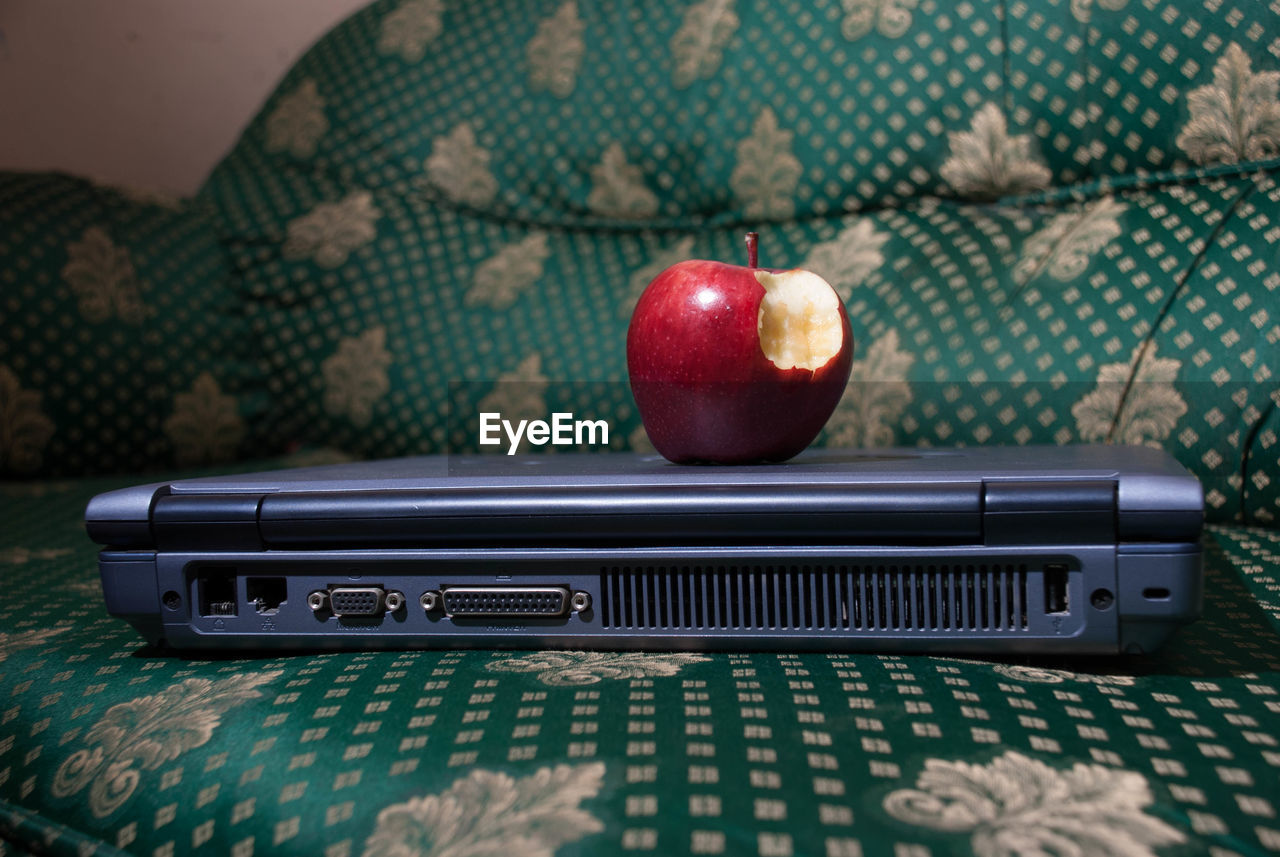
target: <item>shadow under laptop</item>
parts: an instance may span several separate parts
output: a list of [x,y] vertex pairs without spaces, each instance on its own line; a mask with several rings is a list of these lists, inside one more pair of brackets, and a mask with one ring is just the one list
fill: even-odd
[[1217,677],[1245,677],[1280,672],[1280,630],[1245,584],[1238,569],[1233,565],[1226,551],[1211,533],[1205,540],[1204,612],[1200,620],[1183,628],[1159,651],[1148,657],[1134,660],[1135,666],[1141,665],[1144,670],[1133,675],[1171,675]]

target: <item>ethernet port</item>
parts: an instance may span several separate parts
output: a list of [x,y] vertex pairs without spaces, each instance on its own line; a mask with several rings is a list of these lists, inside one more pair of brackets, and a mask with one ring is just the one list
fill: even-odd
[[248,577],[246,583],[246,595],[248,601],[259,615],[274,615],[278,613],[280,606],[286,601],[287,589],[285,577]]
[[201,616],[209,617],[232,616],[237,615],[236,579],[233,573],[214,570],[206,570],[201,572],[197,580],[198,598]]

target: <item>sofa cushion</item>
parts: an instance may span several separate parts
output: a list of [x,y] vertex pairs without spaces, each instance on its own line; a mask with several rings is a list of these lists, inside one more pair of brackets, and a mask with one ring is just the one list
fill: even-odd
[[6,841],[40,854],[321,854],[635,853],[992,855],[994,840],[1015,843],[1003,853],[1116,854],[1208,853],[1227,840],[1232,853],[1260,854],[1275,846],[1276,729],[1280,532],[1214,525],[1206,533],[1205,615],[1154,655],[1111,659],[974,659],[865,653],[404,651],[249,653],[190,660],[143,644],[130,627],[105,613],[91,545],[78,524],[88,497],[128,482],[116,478],[0,485],[0,500],[11,513],[0,533],[0,568],[10,581],[0,613],[0,825]]
[[233,294],[223,251],[203,211],[179,200],[112,189],[61,174],[0,174],[0,267],[5,335],[0,340],[0,476],[65,475],[144,470],[167,465],[231,459],[238,453],[254,408],[251,386],[256,373],[247,359],[244,319]]

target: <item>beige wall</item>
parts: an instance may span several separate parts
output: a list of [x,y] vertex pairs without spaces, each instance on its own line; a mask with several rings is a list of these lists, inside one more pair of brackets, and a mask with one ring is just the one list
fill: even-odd
[[0,169],[59,169],[113,182],[191,193],[228,149],[291,64],[325,31],[369,0],[0,0]]

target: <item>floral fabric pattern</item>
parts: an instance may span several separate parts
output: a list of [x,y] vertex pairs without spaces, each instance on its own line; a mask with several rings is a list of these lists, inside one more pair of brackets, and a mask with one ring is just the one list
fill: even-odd
[[1093,256],[1122,233],[1120,219],[1128,208],[1127,204],[1107,197],[1084,206],[1081,210],[1056,215],[1047,226],[1029,239],[1023,249],[1022,258],[1013,269],[1013,277],[1016,282],[1025,283],[1044,273],[1057,280],[1064,282],[1076,279],[1088,266]]
[[15,632],[0,632],[0,664],[4,663],[12,653],[21,650],[41,647],[52,638],[70,629],[69,624],[46,628],[41,628],[29,631]]
[[913,399],[907,376],[916,356],[902,349],[897,331],[891,329],[873,342],[866,350],[865,356],[853,361],[850,377],[846,390],[826,427],[829,444],[842,447],[881,447],[893,445],[895,429],[902,414]]
[[225,461],[231,459],[245,435],[246,427],[235,398],[224,393],[210,372],[203,372],[196,378],[189,392],[175,394],[173,413],[164,421],[164,430],[175,450],[176,460],[186,465]]
[[973,852],[980,857],[1058,853],[1102,855],[1106,857],[1156,857],[1155,847],[1185,843],[1186,835],[1144,810],[1154,802],[1150,788],[1142,774],[1093,764],[1078,763],[1064,772],[1015,751],[1008,751],[984,765],[933,759],[927,760],[914,789],[893,790],[883,801],[884,811],[901,822],[953,833],[970,833]]
[[385,327],[375,327],[358,336],[345,338],[340,342],[337,352],[323,362],[322,369],[325,385],[324,405],[330,415],[346,417],[356,426],[367,426],[372,419],[374,406],[389,390],[388,368],[392,362],[392,357],[385,347],[386,339]]
[[888,233],[878,231],[871,220],[863,218],[842,229],[834,239],[813,246],[801,267],[822,276],[840,295],[845,302],[849,302],[855,288],[884,264],[883,246],[890,238]]
[[375,221],[381,214],[373,204],[372,194],[367,191],[355,191],[337,202],[319,204],[309,213],[289,222],[287,239],[283,246],[283,255],[289,259],[310,259],[323,268],[336,268],[346,263],[352,252],[370,243],[376,235]]
[[887,38],[898,38],[905,34],[912,22],[912,10],[916,8],[918,0],[842,0],[844,12],[842,31],[846,39],[857,40],[868,34],[874,29]]
[[619,653],[597,652],[543,652],[509,658],[489,663],[487,669],[498,672],[536,673],[539,680],[549,686],[572,686],[596,684],[602,681],[661,676],[674,676],[687,666],[710,660],[707,656],[687,653]]
[[649,217],[656,213],[658,208],[658,197],[644,185],[643,174],[639,167],[628,164],[620,144],[614,142],[605,150],[601,163],[591,168],[593,187],[587,199],[588,208],[602,215],[623,218]]
[[1174,358],[1158,358],[1153,347],[1148,351],[1138,347],[1129,361],[1106,364],[1098,372],[1097,387],[1074,405],[1072,411],[1082,440],[1158,446],[1173,432],[1179,420],[1187,411],[1186,403],[1174,385],[1182,362]]
[[546,90],[561,98],[567,97],[573,90],[585,50],[583,35],[585,24],[579,17],[576,0],[567,0],[552,17],[546,19],[539,24],[537,32],[529,44],[526,53],[529,66],[529,84],[532,91]]
[[948,134],[951,153],[939,172],[957,194],[987,199],[1047,188],[1051,177],[1049,169],[1033,157],[1031,150],[1031,136],[1027,134],[1009,135],[1004,112],[995,103],[987,103],[974,114],[970,130]]
[[1071,0],[1070,10],[1074,18],[1082,23],[1087,23],[1091,20],[1094,7],[1109,11],[1117,11],[1125,7],[1129,0]]
[[1070,681],[1121,687],[1133,687],[1137,682],[1133,676],[1117,675],[1106,673],[1083,673],[1064,670],[1015,664],[996,664],[991,668],[997,673],[1020,681],[1044,684],[1060,684]]
[[1176,144],[1197,164],[1226,163],[1267,159],[1280,154],[1280,71],[1253,71],[1251,59],[1237,43],[1232,42],[1213,68],[1213,83],[1189,91],[1186,102],[1192,118],[1177,137]]
[[477,267],[471,287],[464,296],[464,303],[468,306],[488,306],[494,309],[504,309],[511,306],[523,292],[535,286],[542,277],[545,263],[551,252],[546,233],[535,232],[520,241],[504,246],[493,256]]
[[7,549],[0,550],[0,564],[19,565],[24,565],[30,562],[58,558],[71,553],[71,548],[39,548],[15,547]]
[[674,62],[673,85],[679,89],[687,88],[700,78],[711,78],[721,65],[725,48],[738,28],[740,21],[734,10],[734,0],[703,0],[689,6],[684,14],[681,25],[672,38],[670,47]]
[[771,218],[785,218],[794,213],[794,193],[803,169],[791,150],[794,132],[780,128],[775,112],[767,107],[760,111],[753,125],[751,135],[737,146],[737,162],[730,179],[731,188],[744,205],[744,211],[748,217]]
[[449,198],[457,202],[480,207],[492,200],[497,195],[498,185],[490,170],[491,155],[478,145],[474,130],[469,123],[461,123],[449,134],[436,140],[426,166],[428,179]]
[[68,798],[88,788],[87,803],[94,816],[104,818],[124,806],[141,784],[143,772],[152,771],[209,741],[226,711],[261,696],[260,687],[281,675],[280,671],[239,673],[223,679],[188,678],[157,693],[114,705],[86,732],[82,740],[86,746],[67,757],[57,770],[50,790],[56,798]]
[[420,62],[425,55],[427,46],[442,33],[443,0],[403,0],[398,7],[384,18],[381,25],[378,48],[381,53],[398,55],[407,62]]
[[605,830],[601,821],[580,805],[600,793],[606,766],[599,762],[588,763],[541,768],[526,777],[516,778],[504,773],[481,769],[473,770],[442,793],[391,805],[378,814],[375,830],[365,843],[364,857],[402,857],[413,854],[422,857],[449,857],[467,855],[519,855],[523,857],[551,857],[560,846]]
[[315,154],[317,143],[328,129],[329,124],[324,112],[325,103],[318,91],[315,79],[308,79],[291,93],[281,99],[266,121],[266,147],[268,151],[287,151],[298,158],[308,158]]
[[55,430],[55,425],[42,410],[42,393],[23,388],[18,377],[8,366],[0,365],[0,472],[26,473],[36,470],[41,464],[44,449]]
[[67,262],[62,271],[63,277],[78,299],[81,316],[88,322],[99,323],[114,318],[128,324],[140,324],[148,313],[142,299],[134,266],[127,249],[116,246],[103,228],[95,226],[85,231],[81,240],[69,244],[67,248]]

